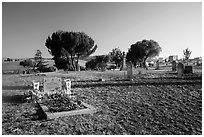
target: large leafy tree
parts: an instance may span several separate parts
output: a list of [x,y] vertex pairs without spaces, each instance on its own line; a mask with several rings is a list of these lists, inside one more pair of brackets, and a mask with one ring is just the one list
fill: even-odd
[[54,58],[53,58],[55,61],[61,59],[67,60],[67,65],[71,65],[71,66],[73,70],[77,70],[78,66],[78,62],[80,58],[83,58],[88,56],[95,52],[96,48],[97,50],[97,45],[94,45],[94,40],[86,34],[83,32],[73,32],[59,31],[54,33],[53,33],[51,37],[49,36],[46,41],[45,45],[50,53],[50,54],[54,56]]
[[135,66],[138,62],[142,64],[143,67],[147,68],[146,63],[147,58],[149,58],[153,57],[158,56],[162,49],[161,48],[157,42],[153,40],[141,40],[143,41],[139,41],[134,44],[131,45],[126,57],[127,61],[131,61]]
[[115,62],[115,63],[117,67],[120,67],[121,64],[123,59],[123,55],[122,51],[118,48],[116,48],[112,49],[113,50],[109,53],[110,57],[110,60],[114,62]]

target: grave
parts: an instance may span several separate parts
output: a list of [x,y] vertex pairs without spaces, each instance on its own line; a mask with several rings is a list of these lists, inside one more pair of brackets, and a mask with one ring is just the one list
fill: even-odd
[[183,63],[178,63],[177,70],[178,74],[178,78],[181,78],[183,75],[184,71],[184,67]]
[[122,65],[120,69],[121,70],[125,70],[127,66],[126,65],[126,56],[125,52],[123,52],[123,56]]
[[185,74],[192,74],[193,73],[193,69],[192,66],[185,66],[184,73]]
[[156,61],[156,66],[155,70],[159,70],[159,60]]
[[[38,96],[34,100],[42,114],[44,114],[46,119],[52,119],[60,117],[67,116],[83,114],[92,114],[96,112],[96,108],[90,105],[80,101],[76,99],[72,92],[71,87],[71,80],[69,79],[62,80],[61,78],[55,78],[49,77],[51,78],[45,78],[43,81],[43,88],[44,89],[40,90],[40,82],[38,81],[33,81],[33,87],[32,96]],[[52,112],[51,109],[55,108],[54,107],[58,109],[58,108],[62,109],[59,111],[55,110],[57,111]],[[62,108],[68,108],[67,110]],[[60,102],[64,102],[65,103],[60,103]],[[54,106],[53,108],[53,104],[54,102]],[[33,97],[31,98],[34,99]],[[71,105],[71,109],[70,107]]]
[[172,61],[172,71],[176,71],[176,65],[177,65],[176,61]]
[[127,65],[127,77],[128,79],[132,79],[133,77],[133,73],[132,68],[133,66],[131,62],[128,62]]
[[48,95],[53,94],[57,92],[61,91],[62,87],[62,82],[61,78],[54,78],[50,77],[52,78],[45,78],[44,81],[44,93],[46,94],[47,92]]

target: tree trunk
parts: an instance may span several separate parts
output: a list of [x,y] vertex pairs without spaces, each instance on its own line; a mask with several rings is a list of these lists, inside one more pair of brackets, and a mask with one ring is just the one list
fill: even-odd
[[74,62],[74,58],[73,57],[71,53],[71,61],[74,72],[76,70]]
[[79,59],[79,55],[77,55],[77,59],[76,64],[77,71],[80,71],[79,64],[78,63]]

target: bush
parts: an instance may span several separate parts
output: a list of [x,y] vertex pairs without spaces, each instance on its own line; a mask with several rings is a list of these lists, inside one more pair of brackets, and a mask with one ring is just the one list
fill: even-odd
[[86,63],[86,68],[89,69],[93,70],[96,69],[98,64],[95,59],[93,59],[89,61]]
[[20,62],[19,65],[26,67],[26,66],[29,67],[33,67],[34,65],[33,61],[29,59],[27,59],[25,60]]

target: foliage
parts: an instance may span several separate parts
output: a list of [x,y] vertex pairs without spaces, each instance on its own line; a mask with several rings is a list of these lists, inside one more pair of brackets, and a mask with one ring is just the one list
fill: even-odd
[[52,70],[47,67],[49,65],[45,63],[47,63],[47,62],[43,60],[42,53],[40,50],[37,50],[34,56],[34,61],[35,59],[34,64],[34,68],[33,66],[34,71],[46,72],[50,72]]
[[185,59],[187,61],[187,65],[188,65],[188,61],[190,56],[192,52],[193,51],[189,51],[191,50],[187,48],[188,49],[183,50],[184,57],[184,61]]
[[92,70],[97,69],[97,63],[95,59],[91,59],[90,61],[86,62],[86,67],[87,69],[91,69]]
[[[48,36],[48,37],[46,40],[45,46],[47,47],[50,54],[54,56],[54,59],[64,58],[65,63],[67,63],[67,65],[71,65],[71,67],[73,70],[77,70],[78,66],[78,62],[79,58],[87,57],[88,56],[95,52],[96,48],[97,50],[97,45],[94,45],[94,40],[86,34],[83,32],[70,32],[62,31],[58,31],[54,33],[53,32],[52,36]],[[66,66],[65,68],[67,68]],[[66,60],[68,61],[65,61]]]
[[114,61],[117,67],[120,67],[121,64],[123,59],[123,55],[122,51],[118,48],[116,48],[112,49],[113,50],[109,53],[110,55],[110,60],[111,62]]
[[95,69],[105,71],[105,69],[107,65],[106,63],[110,60],[110,56],[108,55],[98,55],[100,56],[95,56],[95,58],[91,60],[86,63],[86,68],[89,69]]
[[54,59],[55,63],[55,65],[58,69],[71,70],[70,68],[70,64],[69,66],[70,63],[69,60],[61,57],[62,58],[59,57]]
[[34,57],[35,61],[35,62],[39,62],[42,61],[42,52],[39,50],[37,50]]
[[80,109],[84,108],[86,107],[81,104],[80,105],[81,101],[77,100],[76,101],[70,98],[69,95],[65,94],[63,94],[56,93],[49,95],[45,95],[45,96],[42,100],[42,104],[46,105],[49,109],[49,112],[57,112],[68,111]]
[[22,67],[27,67],[25,66],[29,67],[33,67],[34,65],[33,61],[29,59],[27,59],[25,60],[20,62],[19,65],[24,66]]
[[126,57],[127,61],[131,61],[135,66],[138,62],[142,63],[143,67],[146,67],[147,69],[146,63],[145,63],[147,58],[158,56],[161,51],[161,48],[157,42],[153,40],[141,40],[143,41],[139,41],[134,44],[131,45]]

